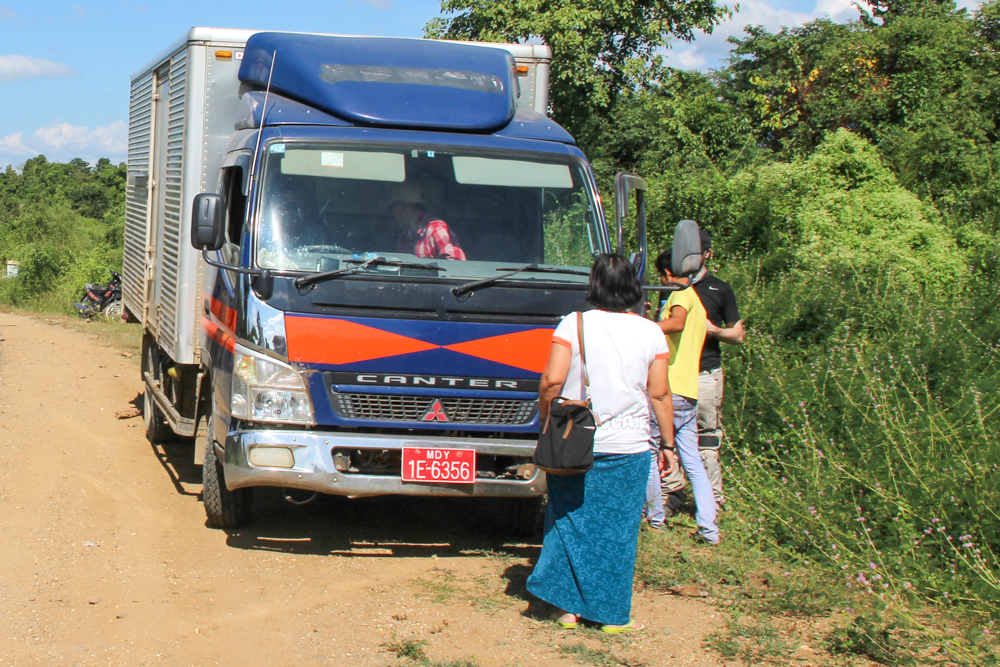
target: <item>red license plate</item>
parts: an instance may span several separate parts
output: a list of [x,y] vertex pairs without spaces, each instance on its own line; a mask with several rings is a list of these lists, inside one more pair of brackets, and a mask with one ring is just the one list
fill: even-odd
[[404,447],[402,451],[402,482],[428,482],[469,484],[475,482],[476,472],[476,451],[469,449],[451,449]]

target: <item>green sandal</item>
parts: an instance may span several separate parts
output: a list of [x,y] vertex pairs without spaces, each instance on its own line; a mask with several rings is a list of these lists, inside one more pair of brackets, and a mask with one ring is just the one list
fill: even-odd
[[[568,612],[557,616],[553,616],[553,620],[561,627],[564,629],[576,629],[578,626],[579,616]],[[561,620],[564,616],[569,616],[573,618],[573,621],[567,621]]]
[[609,625],[605,625],[601,627],[601,631],[606,633],[613,634],[622,633],[639,632],[645,629],[644,625],[635,621],[634,619],[630,619],[627,624],[619,626]]

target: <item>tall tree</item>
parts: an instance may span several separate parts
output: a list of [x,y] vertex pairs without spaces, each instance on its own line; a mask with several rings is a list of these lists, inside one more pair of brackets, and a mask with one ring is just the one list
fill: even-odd
[[691,41],[696,30],[710,32],[730,11],[711,0],[441,0],[441,10],[447,16],[434,19],[425,26],[427,37],[467,40],[517,42],[540,39],[552,47],[554,54],[551,73],[552,108],[555,119],[576,134],[593,114],[605,114],[619,96],[646,88],[660,77],[663,70],[662,53],[672,39]]

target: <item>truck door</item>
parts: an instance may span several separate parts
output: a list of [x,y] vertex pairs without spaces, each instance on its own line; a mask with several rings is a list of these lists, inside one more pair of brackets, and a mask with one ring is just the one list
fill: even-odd
[[152,177],[149,181],[150,195],[150,209],[147,223],[145,295],[144,302],[146,310],[143,319],[148,330],[159,332],[159,311],[158,306],[160,298],[158,287],[160,281],[155,280],[156,266],[162,262],[162,245],[163,233],[162,229],[166,204],[166,190],[164,182],[167,168],[169,116],[167,112],[170,96],[170,66],[167,65],[154,73],[155,89],[152,107],[153,138],[151,155]]
[[[646,286],[647,246],[645,202],[646,181],[634,174],[620,171],[615,178],[615,215],[617,252],[629,258],[635,268],[641,284]],[[629,200],[634,198],[633,215],[629,215]]]

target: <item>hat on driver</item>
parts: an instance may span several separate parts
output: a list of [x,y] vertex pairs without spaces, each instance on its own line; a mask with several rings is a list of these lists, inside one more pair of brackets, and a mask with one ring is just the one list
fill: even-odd
[[401,203],[414,204],[424,204],[425,202],[423,190],[421,186],[415,182],[405,181],[394,185],[392,189],[389,204]]

